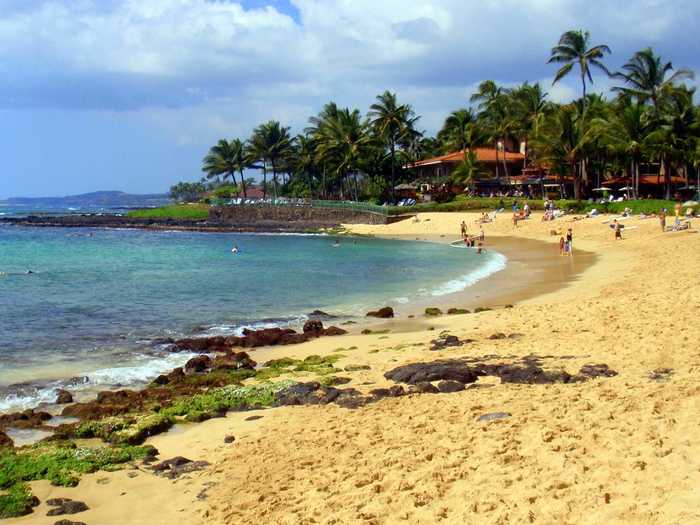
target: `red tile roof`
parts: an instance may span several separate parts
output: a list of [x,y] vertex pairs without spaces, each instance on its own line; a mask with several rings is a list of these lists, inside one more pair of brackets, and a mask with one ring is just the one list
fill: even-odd
[[[417,167],[434,165],[438,164],[455,163],[461,162],[464,157],[464,151],[459,151],[436,157],[422,160],[408,166],[411,167]],[[494,148],[487,148],[479,147],[472,150],[476,155],[479,162],[496,162],[496,152]],[[504,154],[507,162],[512,163],[524,161],[524,156],[520,153],[498,151],[498,161],[502,163]]]

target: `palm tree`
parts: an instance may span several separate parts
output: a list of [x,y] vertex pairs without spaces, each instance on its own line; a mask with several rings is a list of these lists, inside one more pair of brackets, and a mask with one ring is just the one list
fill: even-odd
[[508,91],[496,85],[494,81],[488,80],[483,82],[478,86],[478,90],[470,98],[470,102],[478,102],[478,107],[480,111],[479,117],[485,125],[484,130],[490,137],[494,144],[496,163],[495,173],[498,180],[500,178],[499,167],[499,152],[501,144],[504,150],[503,162],[504,172],[508,176],[507,165],[505,159],[505,143],[507,136],[514,127],[514,121],[510,119],[507,97]]
[[465,186],[469,185],[477,176],[481,174],[481,170],[478,162],[476,153],[470,149],[464,149],[463,159],[457,166],[451,174],[451,178],[453,183]]
[[552,110],[552,106],[546,99],[548,94],[543,91],[540,83],[530,84],[526,82],[511,92],[514,104],[514,110],[516,114],[516,134],[520,136],[525,145],[525,158],[524,167],[526,166],[530,153],[529,143],[531,139],[538,137],[546,116]]
[[481,131],[477,121],[477,118],[472,109],[457,109],[449,115],[445,121],[442,128],[438,133],[438,139],[444,145],[445,153],[456,151],[461,151],[474,146],[477,138]]
[[289,132],[290,127],[282,127],[278,121],[269,121],[255,128],[252,136],[249,142],[253,156],[263,161],[263,175],[264,179],[263,186],[264,196],[266,196],[267,170],[267,164],[270,163],[273,172],[274,198],[276,199],[278,195],[278,188],[277,169],[280,165],[290,155],[292,148],[292,139]]
[[669,92],[676,82],[683,80],[689,80],[694,78],[694,74],[691,70],[683,68],[673,71],[673,67],[671,62],[662,63],[661,57],[655,54],[650,47],[636,53],[622,68],[625,72],[616,72],[613,76],[623,80],[632,87],[618,86],[611,89],[615,90],[636,98],[642,102],[651,101],[656,118],[659,118],[659,107],[661,96]]
[[571,30],[562,34],[557,45],[551,49],[551,55],[547,63],[561,63],[565,64],[556,72],[553,84],[555,84],[570,73],[575,65],[578,64],[582,87],[582,98],[586,100],[586,79],[593,83],[591,71],[592,66],[609,75],[611,74],[601,60],[605,54],[611,54],[610,48],[604,44],[594,46],[589,48],[590,35],[589,31]]
[[639,196],[640,166],[650,128],[649,121],[648,109],[637,100],[633,101],[628,96],[622,96],[617,101],[609,118],[594,118],[591,123],[592,132],[600,138],[601,142],[613,152],[623,157],[629,168],[629,177],[632,182],[633,189],[632,193],[635,198]]
[[204,157],[202,169],[209,177],[223,175],[224,180],[229,176],[235,186],[236,183],[235,174],[239,167],[237,146],[240,142],[237,138],[229,142],[225,139],[220,139],[215,146],[211,147],[207,155]]
[[411,106],[407,104],[398,104],[395,93],[386,91],[376,97],[376,102],[370,106],[369,116],[371,120],[371,124],[379,137],[383,139],[389,148],[391,163],[391,177],[390,182],[392,200],[395,200],[395,190],[396,148],[398,143],[414,132],[414,125],[418,119],[415,115]]
[[361,162],[369,156],[372,150],[372,138],[369,133],[369,123],[362,120],[359,110],[346,108],[338,111],[334,118],[326,119],[319,130],[318,155],[333,165],[335,174],[339,177],[342,198],[342,189],[349,176],[353,175],[355,200],[359,199],[359,189],[357,175]]

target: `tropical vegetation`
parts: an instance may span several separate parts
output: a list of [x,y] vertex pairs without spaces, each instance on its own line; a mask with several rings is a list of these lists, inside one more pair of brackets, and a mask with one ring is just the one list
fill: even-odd
[[[223,183],[235,189],[235,195],[246,196],[251,173],[258,172],[264,197],[292,196],[321,199],[364,200],[394,203],[396,185],[409,182],[441,182],[460,187],[487,177],[509,177],[513,168],[506,161],[503,144],[520,144],[525,154],[525,167],[539,168],[572,188],[575,200],[596,195],[590,192],[608,179],[620,177],[630,181],[630,196],[639,197],[642,174],[656,176],[666,199],[673,195],[672,175],[690,186],[696,182],[700,165],[700,111],[694,99],[696,89],[684,83],[694,78],[692,70],[678,69],[650,48],[635,52],[616,73],[606,63],[613,52],[607,44],[594,44],[588,31],[566,31],[552,48],[547,62],[557,65],[552,85],[571,75],[578,75],[581,85],[580,98],[568,103],[553,103],[542,84],[499,85],[492,80],[483,81],[462,108],[457,108],[447,116],[441,129],[432,137],[419,129],[420,119],[413,107],[388,90],[378,95],[366,113],[330,102],[308,120],[308,126],[296,136],[278,121],[265,122],[254,129],[248,138],[220,139],[205,156],[201,167],[206,176],[194,186],[173,186],[172,195],[179,200],[195,200]],[[411,166],[417,160],[457,151],[463,152],[463,158],[447,180],[423,181]],[[477,147],[494,149],[496,157],[496,170],[485,170],[474,153]],[[593,70],[610,78],[613,86],[606,94],[589,92],[594,79]]]

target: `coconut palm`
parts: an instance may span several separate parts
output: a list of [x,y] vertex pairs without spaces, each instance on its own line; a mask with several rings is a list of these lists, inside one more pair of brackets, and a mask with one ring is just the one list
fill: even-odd
[[508,99],[509,90],[499,87],[493,80],[488,80],[481,83],[478,87],[477,92],[470,97],[470,103],[478,102],[479,118],[483,124],[483,131],[490,139],[494,145],[496,162],[496,179],[500,178],[499,167],[499,152],[502,146],[504,151],[503,160],[504,174],[509,175],[505,158],[505,143],[508,136],[516,128],[511,111],[512,107]]
[[348,185],[348,178],[352,175],[354,182],[354,195],[356,201],[359,197],[359,190],[357,174],[363,160],[371,154],[372,146],[372,138],[369,133],[369,123],[363,120],[358,109],[352,110],[345,108],[337,111],[336,115],[332,118],[325,119],[319,130],[318,155],[331,165],[340,183],[341,193],[343,187]]
[[267,174],[267,170],[268,162],[272,169],[273,178],[274,198],[276,199],[278,195],[278,169],[283,162],[288,158],[292,150],[292,138],[289,132],[290,128],[282,126],[278,121],[269,121],[255,128],[252,136],[249,142],[252,156],[262,161],[263,173],[264,180],[263,185],[264,196],[266,196]]
[[671,61],[663,63],[660,56],[656,55],[650,47],[636,53],[622,68],[624,72],[615,73],[615,77],[624,81],[629,86],[621,86],[613,87],[612,91],[617,91],[635,97],[643,102],[650,101],[654,109],[655,117],[659,117],[659,108],[661,97],[671,89],[678,81],[694,79],[694,74],[691,70],[683,68],[674,71]]
[[240,142],[237,138],[229,142],[225,139],[220,139],[215,146],[211,147],[208,153],[203,160],[202,172],[203,170],[209,178],[223,176],[224,181],[229,176],[235,186],[236,183],[235,174],[239,167],[239,153],[238,146]]
[[543,91],[540,83],[530,84],[526,82],[512,91],[511,95],[514,105],[514,110],[516,114],[516,128],[515,132],[525,144],[525,159],[524,168],[530,156],[529,145],[530,140],[537,137],[544,122],[547,114],[551,112],[552,106],[546,99],[547,93]]
[[399,104],[395,93],[386,91],[376,97],[376,102],[370,106],[369,116],[371,120],[371,124],[377,134],[385,143],[388,147],[391,161],[390,183],[392,200],[396,200],[394,189],[396,177],[395,173],[396,167],[396,151],[397,145],[415,133],[414,125],[418,119],[415,115],[411,106],[407,104]]
[[551,53],[548,63],[560,63],[564,64],[556,73],[553,84],[555,84],[565,77],[573,70],[574,66],[578,65],[582,86],[582,99],[586,99],[586,79],[593,83],[591,68],[593,67],[602,71],[607,75],[611,75],[602,61],[604,55],[612,53],[610,48],[604,44],[589,47],[590,41],[590,32],[580,30],[571,30],[562,34],[557,45],[551,49]]

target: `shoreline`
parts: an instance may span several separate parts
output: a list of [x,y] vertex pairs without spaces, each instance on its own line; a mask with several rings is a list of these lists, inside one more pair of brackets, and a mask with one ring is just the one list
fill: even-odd
[[[193,524],[303,523],[325,517],[337,523],[487,523],[526,522],[595,524],[600,522],[689,523],[700,519],[696,490],[700,479],[700,444],[687,438],[697,432],[696,414],[700,396],[695,375],[700,364],[698,317],[700,236],[695,233],[660,234],[657,222],[633,219],[623,241],[615,242],[602,217],[576,222],[569,218],[545,225],[536,218],[514,232],[506,220],[486,227],[486,236],[539,240],[558,252],[548,229],[573,224],[576,247],[595,253],[596,260],[567,285],[504,308],[472,314],[408,320],[415,328],[367,335],[350,334],[272,350],[279,357],[333,356],[342,347],[337,365],[350,380],[347,386],[363,392],[393,385],[383,374],[397,366],[448,359],[485,360],[508,363],[537,357],[547,370],[576,372],[582,366],[605,363],[619,375],[573,384],[509,384],[483,377],[462,391],[446,394],[409,394],[352,410],[333,405],[291,406],[228,414],[202,423],[181,425],[147,440],[165,458],[180,455],[212,465],[173,482],[154,475],[137,464],[129,470],[84,475],[78,488],[51,487],[46,481],[32,482],[32,489],[42,502],[32,515],[7,521],[11,524],[53,525],[46,515],[45,498],[66,496],[86,501],[91,509],[75,517],[85,522],[113,525],[123,522],[148,525],[186,521]],[[449,235],[466,214],[429,215],[430,223],[358,227],[359,233],[393,235],[408,228],[410,236]],[[430,351],[431,341],[444,332],[470,341],[454,348]],[[482,422],[482,416],[506,412],[504,419]],[[250,356],[262,362],[264,352],[256,349]],[[226,436],[235,436],[234,443],[223,443]]]
[[[461,290],[446,294],[422,297],[405,304],[393,305],[398,317],[391,319],[376,319],[368,317],[348,317],[331,312],[331,317],[326,321],[343,323],[350,320],[353,324],[343,326],[353,335],[358,335],[365,329],[376,331],[407,332],[416,331],[430,325],[434,318],[424,315],[425,308],[437,308],[446,311],[450,308],[467,308],[471,310],[477,307],[498,308],[555,291],[566,285],[569,279],[594,263],[595,257],[587,252],[573,265],[568,261],[553,255],[547,250],[548,246],[540,241],[518,239],[514,237],[493,237],[485,242],[487,249],[494,249],[507,257],[506,268],[492,273]],[[114,385],[98,384],[76,389],[64,384],[83,376],[89,376],[90,372],[66,372],[63,376],[45,377],[4,385],[4,389],[56,383],[50,387],[55,390],[69,388],[78,402],[92,401],[99,392],[126,388],[141,390],[148,386],[149,381],[144,381],[124,384],[118,381]],[[377,238],[414,242],[429,242],[443,245],[450,242],[445,236],[426,236],[418,239],[407,235],[378,235]],[[63,407],[52,402],[42,401],[35,404],[0,411],[0,415],[28,409],[44,410],[57,415]],[[274,359],[281,347],[256,348],[256,355],[263,355],[268,359]],[[286,326],[299,330],[304,322],[309,319],[309,313],[289,316],[299,320]],[[191,334],[182,334],[182,337],[208,337],[203,333],[196,332]],[[118,368],[118,363],[105,362],[101,368]],[[159,373],[166,374],[174,369],[165,367]],[[160,358],[164,361],[175,354],[167,353]],[[153,347],[145,346],[143,352],[156,351]],[[392,302],[388,297],[384,304],[377,304],[377,308]],[[557,274],[547,274],[553,268],[558,270]],[[520,284],[514,287],[513,283],[519,280]],[[311,305],[306,309],[310,310],[315,307]]]

